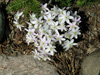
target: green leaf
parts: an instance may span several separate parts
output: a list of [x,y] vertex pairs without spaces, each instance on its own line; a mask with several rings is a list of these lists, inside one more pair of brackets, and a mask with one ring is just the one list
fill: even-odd
[[7,8],[8,12],[15,11],[16,11],[20,9],[26,5],[27,0],[15,0],[17,1],[13,1],[13,2],[9,4]]
[[36,0],[18,0],[14,1],[7,6],[7,9],[8,13],[9,13],[13,11],[17,11],[23,8],[24,15],[26,16],[30,13],[28,12],[34,12],[38,14],[40,13],[40,2]]

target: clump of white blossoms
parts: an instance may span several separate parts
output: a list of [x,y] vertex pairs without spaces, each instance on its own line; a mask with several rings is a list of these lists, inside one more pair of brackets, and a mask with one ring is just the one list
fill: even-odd
[[18,10],[14,17],[14,20],[16,21],[13,21],[14,25],[21,31],[23,30],[20,28],[25,27],[23,25],[19,24],[19,21],[18,21],[21,16],[23,16],[23,12],[20,12]]
[[[57,52],[55,48],[56,48],[55,43],[58,42],[62,45],[65,50],[66,51],[74,45],[77,45],[77,43],[74,43],[74,39],[77,39],[79,34],[81,34],[79,28],[79,26],[78,26],[81,21],[80,22],[81,17],[77,14],[77,11],[74,12],[76,13],[70,13],[73,11],[70,11],[65,8],[61,9],[56,6],[55,6],[52,8],[51,9],[47,8],[47,3],[41,6],[42,11],[41,9],[41,14],[39,18],[38,19],[34,13],[30,14],[30,20],[31,21],[27,22],[28,26],[29,27],[24,29],[27,31],[26,37],[26,41],[28,44],[33,43],[36,48],[34,51],[31,51],[34,53],[34,57],[40,59],[38,60],[43,59],[44,61],[49,60],[50,60],[50,57],[48,56],[53,56],[55,52]],[[15,25],[20,29],[20,31],[22,26],[18,27],[20,25]],[[17,18],[15,16],[15,20],[16,20],[14,23],[17,24],[16,22],[17,22]],[[21,15],[18,15],[18,19],[19,17]],[[63,34],[59,33],[62,32],[63,32]]]

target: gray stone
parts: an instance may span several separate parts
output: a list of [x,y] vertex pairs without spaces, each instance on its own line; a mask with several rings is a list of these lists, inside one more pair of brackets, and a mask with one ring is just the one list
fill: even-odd
[[11,0],[0,0],[0,4],[1,3],[5,2],[6,4]]
[[33,55],[23,55],[16,57],[8,56],[7,58],[3,56],[0,56],[1,57],[0,64],[0,75],[60,75],[56,72],[56,68],[52,65],[48,64],[46,60],[46,62],[40,60],[40,61],[36,59],[34,59]]
[[0,42],[2,39],[4,34],[5,26],[5,18],[4,14],[0,8]]
[[86,57],[81,64],[81,67],[79,75],[100,75],[99,72],[100,74],[100,49],[97,50],[89,55],[89,56]]

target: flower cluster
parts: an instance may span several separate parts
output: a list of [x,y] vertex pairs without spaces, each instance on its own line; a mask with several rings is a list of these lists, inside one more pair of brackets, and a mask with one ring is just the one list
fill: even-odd
[[[43,5],[42,5],[41,9],[42,8],[40,17],[38,19],[34,13],[30,14],[30,20],[31,21],[27,22],[28,26],[29,27],[24,29],[27,31],[26,37],[26,41],[28,44],[29,45],[30,43],[34,43],[35,48],[36,47],[35,51],[31,51],[34,53],[34,57],[40,59],[38,60],[42,59],[46,61],[46,60],[50,60],[50,57],[48,56],[53,56],[55,52],[57,52],[55,48],[56,48],[55,43],[58,42],[62,45],[65,50],[66,51],[74,45],[77,45],[77,43],[74,43],[74,39],[77,39],[79,34],[81,34],[79,28],[79,26],[78,26],[81,21],[80,20],[81,18],[78,14],[77,16],[77,12],[76,10],[73,14],[71,10],[70,12],[67,7],[67,9],[65,8],[61,9],[56,6],[55,6],[52,8],[51,9],[47,8],[47,3]],[[63,34],[60,33],[63,32]]]
[[23,25],[19,24],[19,21],[18,21],[21,16],[23,16],[23,12],[19,12],[19,11],[15,14],[14,19],[16,21],[13,21],[14,25],[21,31],[23,30],[20,28],[25,27]]

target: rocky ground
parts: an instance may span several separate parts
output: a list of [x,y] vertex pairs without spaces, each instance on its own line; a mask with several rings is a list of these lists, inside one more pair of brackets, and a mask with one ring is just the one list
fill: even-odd
[[[57,75],[58,73],[61,75],[79,75],[79,71],[81,70],[81,63],[83,64],[85,60],[82,60],[84,57],[84,59],[87,58],[86,56],[97,50],[99,48],[100,48],[100,13],[100,3],[96,3],[98,4],[91,4],[89,8],[88,8],[86,4],[84,7],[79,7],[75,5],[73,5],[72,9],[73,11],[77,10],[79,15],[81,16],[82,23],[80,24],[81,36],[80,35],[78,40],[75,41],[79,44],[77,46],[72,48],[66,52],[60,48],[58,46],[57,50],[59,51],[54,57],[53,56],[51,61],[49,61],[49,64],[46,62],[35,60],[32,55],[32,52],[33,46],[31,45],[28,46],[26,42],[25,41],[25,36],[26,32],[24,31],[20,32],[12,23],[14,14],[8,14],[6,15],[7,19],[6,28],[5,32],[4,39],[0,45],[0,55],[1,53],[0,60],[1,60],[0,65],[0,73],[3,75],[50,75],[50,73]],[[88,62],[84,64],[91,64],[87,61]],[[7,60],[5,57],[5,56],[8,58]],[[54,66],[49,66],[52,64]],[[83,66],[82,70],[84,68]],[[88,66],[87,70],[89,68]],[[28,55],[30,56],[27,56]],[[95,69],[94,70],[95,72]],[[47,73],[48,71],[48,74]]]
[[100,75],[100,64],[99,66],[100,62],[100,49],[99,49],[95,51],[85,58],[84,57],[82,64],[81,62],[81,67],[80,74],[78,75]]
[[39,60],[33,58],[33,55],[22,55],[17,57],[11,56],[7,56],[7,57],[3,55],[0,55],[0,75],[59,75],[56,70],[54,66],[49,64],[48,63],[48,62],[39,61]]

